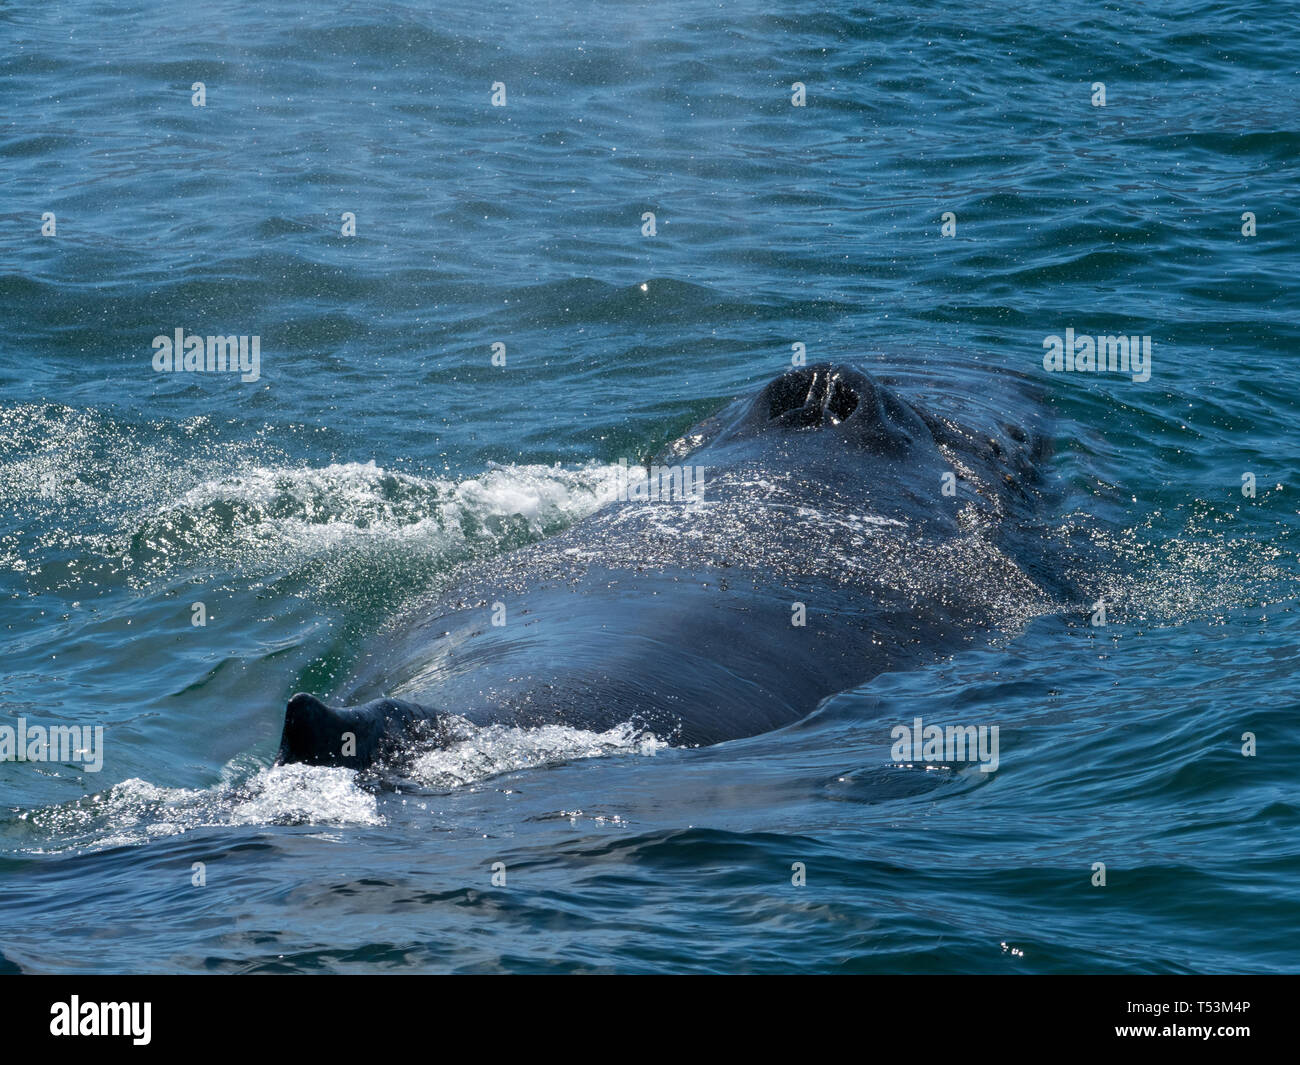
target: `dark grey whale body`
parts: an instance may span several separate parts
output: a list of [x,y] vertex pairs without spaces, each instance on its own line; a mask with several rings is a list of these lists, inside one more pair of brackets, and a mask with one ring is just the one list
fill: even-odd
[[[881,674],[952,653],[982,633],[1015,627],[1048,608],[1046,594],[1028,573],[1041,442],[1031,425],[962,425],[909,400],[882,380],[850,367],[824,364],[788,371],[751,399],[737,401],[672,445],[659,461],[703,467],[704,499],[693,502],[616,501],[555,537],[492,562],[493,572],[470,572],[369,654],[342,708],[299,693],[288,703],[278,761],[361,767],[397,756],[416,743],[445,743],[464,723],[530,726],[557,723],[600,731],[628,721],[678,745],[704,745],[772,730],[809,715],[823,699]],[[492,625],[494,604],[504,605],[506,625]]]

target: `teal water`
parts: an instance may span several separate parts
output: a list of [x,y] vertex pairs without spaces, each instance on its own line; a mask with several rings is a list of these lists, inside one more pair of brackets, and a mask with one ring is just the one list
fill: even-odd
[[[0,7],[0,722],[102,724],[104,767],[0,761],[0,966],[33,971],[476,971],[1277,972],[1300,963],[1295,584],[1300,386],[1297,274],[1300,28],[1287,4],[840,4],[532,6],[500,5],[20,3]],[[698,751],[667,748],[626,731],[490,730],[422,761],[422,775],[395,790],[328,769],[270,766],[289,694],[342,688],[366,640],[419,594],[577,521],[606,501],[617,459],[652,454],[700,418],[787,368],[795,343],[809,354],[921,379],[956,406],[998,378],[1033,385],[1053,431],[1051,536],[1108,605],[1103,628],[1080,601],[930,667],[875,678],[791,729]],[[890,728],[915,719],[1000,726],[1000,767],[893,765]],[[151,339],[175,331],[261,336],[260,378],[153,371]],[[1151,376],[1045,372],[1043,340],[1066,331],[1152,337]]]

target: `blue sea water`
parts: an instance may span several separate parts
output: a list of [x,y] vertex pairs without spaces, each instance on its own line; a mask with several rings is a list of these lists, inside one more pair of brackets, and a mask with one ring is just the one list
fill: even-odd
[[[1259,2],[768,4],[83,3],[0,6],[0,723],[104,725],[103,766],[0,761],[0,968],[39,972],[1280,972],[1300,964],[1296,565],[1298,522],[1300,23],[1291,5]],[[795,343],[809,355],[925,380],[955,407],[999,378],[1033,385],[1052,430],[1053,536],[1108,607],[1105,626],[1079,601],[933,665],[874,678],[792,728],[702,750],[672,749],[625,730],[492,729],[428,758],[403,787],[377,787],[342,769],[271,766],[289,694],[338,691],[382,624],[464,565],[479,567],[579,520],[606,501],[618,458],[650,455],[702,417],[789,367]],[[1000,726],[999,768],[891,761],[891,728],[914,720]],[[151,340],[176,331],[260,336],[260,376],[155,372]],[[1043,341],[1066,331],[1152,337],[1151,375],[1045,372]]]

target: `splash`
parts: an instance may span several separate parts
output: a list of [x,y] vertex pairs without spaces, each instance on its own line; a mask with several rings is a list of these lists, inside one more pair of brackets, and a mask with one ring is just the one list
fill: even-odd
[[372,463],[333,464],[322,468],[252,468],[231,476],[201,482],[154,516],[145,514],[135,540],[148,550],[163,554],[181,553],[247,565],[256,558],[285,560],[285,552],[299,563],[334,549],[371,542],[400,544],[440,556],[470,555],[485,548],[500,549],[538,538],[581,517],[615,497],[618,466],[589,465],[572,471],[545,465],[493,465],[483,474],[459,481],[389,471]]
[[491,556],[553,534],[617,497],[620,466],[594,463],[568,469],[540,464],[496,465],[463,480],[391,470],[371,462],[301,466],[259,434],[253,440],[212,442],[217,429],[207,417],[133,425],[96,412],[54,405],[26,404],[0,410],[0,502],[16,522],[0,532],[0,565],[27,576],[32,591],[120,580],[141,591],[183,575],[236,573],[252,582],[281,582],[275,591],[341,600],[376,598],[387,586],[409,587],[467,560]]
[[344,827],[370,827],[386,824],[382,810],[385,790],[393,786],[442,791],[474,784],[507,773],[599,757],[652,756],[668,744],[626,722],[602,733],[550,724],[532,729],[501,726],[477,727],[463,720],[455,726],[455,740],[446,748],[417,751],[404,765],[401,780],[360,775],[352,770],[300,764],[261,766],[244,756],[226,765],[220,782],[207,789],[163,787],[138,778],[127,779],[102,792],[60,804],[19,811],[0,821],[1,849],[28,854],[79,852],[141,844],[203,828],[257,825]]
[[[1072,515],[1050,533],[1067,548],[1067,556],[1088,561],[1070,576],[1076,586],[1087,591],[1088,601],[1078,605],[1084,613],[1095,611],[1097,602],[1104,602],[1109,617],[1117,621],[1158,625],[1179,625],[1202,620],[1221,621],[1233,610],[1265,608],[1296,596],[1294,557],[1271,533],[1263,537],[1251,528],[1238,528],[1234,537],[1219,526],[1231,525],[1236,515],[1201,500],[1165,512],[1155,511],[1131,526],[1118,528],[1094,522],[1089,515]],[[1174,536],[1161,530],[1178,527]]]
[[384,824],[375,794],[360,785],[355,774],[345,769],[292,765],[255,768],[252,772],[238,761],[227,766],[221,782],[207,789],[164,788],[138,778],[127,779],[102,792],[65,803],[18,813],[2,825],[9,847],[30,854],[90,851],[136,844],[212,826],[320,824],[373,826]]
[[506,773],[590,758],[625,756],[652,756],[668,744],[652,734],[625,722],[601,733],[558,725],[523,728],[499,725],[477,726],[463,720],[457,727],[457,738],[447,746],[418,753],[405,768],[408,782],[420,787],[441,790],[468,785]]

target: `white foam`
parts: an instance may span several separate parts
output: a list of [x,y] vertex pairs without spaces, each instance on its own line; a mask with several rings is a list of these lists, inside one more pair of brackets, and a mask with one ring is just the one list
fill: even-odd
[[387,469],[373,462],[301,466],[264,437],[204,445],[212,430],[206,416],[153,430],[170,430],[165,441],[148,440],[144,431],[84,409],[22,404],[0,410],[0,501],[22,517],[54,522],[38,541],[0,542],[0,561],[35,569],[44,550],[69,551],[127,568],[138,581],[195,565],[235,566],[252,577],[301,570],[322,556],[341,552],[372,560],[389,543],[416,559],[457,563],[468,555],[506,550],[554,533],[615,498],[621,470],[618,465],[590,463],[573,469],[539,464],[493,465],[475,476],[457,479]]
[[321,468],[252,468],[237,475],[206,480],[186,491],[177,501],[162,508],[162,516],[193,515],[224,506],[238,508],[244,527],[235,531],[238,541],[270,537],[294,548],[317,548],[349,539],[400,538],[444,542],[498,538],[503,519],[522,519],[529,534],[537,536],[588,514],[615,497],[618,466],[592,464],[574,469],[540,465],[493,465],[483,474],[460,481],[387,471],[373,462],[334,464]]
[[[353,770],[295,764],[264,767],[243,756],[224,767],[221,781],[207,789],[166,788],[139,778],[126,779],[103,792],[70,802],[23,812],[27,838],[18,849],[29,854],[95,850],[138,844],[202,828],[250,825],[376,826],[385,824],[382,793],[363,785],[362,778]],[[651,756],[668,744],[628,723],[600,732],[555,725],[526,729],[496,725],[479,727],[460,721],[456,740],[447,748],[417,752],[404,774],[407,784],[438,790],[460,787],[506,773],[584,759],[626,755]]]
[[524,728],[496,725],[477,727],[465,722],[460,727],[461,737],[447,747],[424,751],[416,756],[407,769],[408,779],[424,787],[440,789],[466,785],[509,772],[583,759],[624,755],[651,756],[668,744],[626,722],[601,733],[559,725]]
[[73,802],[32,810],[25,816],[40,837],[59,841],[57,847],[23,846],[27,853],[54,853],[70,850],[94,850],[140,843],[205,827],[259,824],[383,825],[376,795],[360,786],[356,774],[346,769],[295,765],[261,767],[237,783],[230,782],[245,771],[227,765],[222,782],[207,789],[169,788],[137,778],[126,779],[105,791]]

